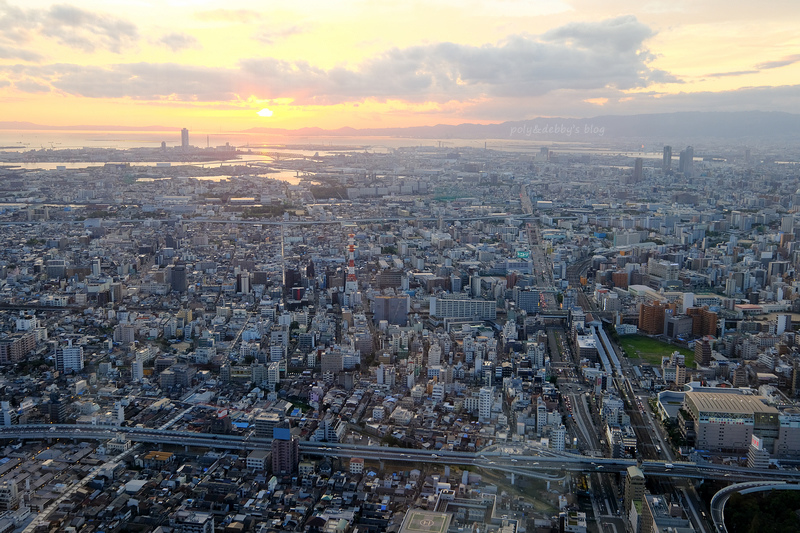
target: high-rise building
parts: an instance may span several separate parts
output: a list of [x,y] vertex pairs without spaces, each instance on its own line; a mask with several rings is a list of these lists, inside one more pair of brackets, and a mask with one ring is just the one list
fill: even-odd
[[407,324],[407,318],[410,307],[410,299],[408,295],[404,294],[400,295],[380,295],[375,297],[372,302],[373,319],[375,323],[380,323],[380,321],[385,320],[390,324],[404,326]]
[[565,451],[566,433],[566,427],[562,424],[560,424],[552,430],[550,437],[550,448],[554,450],[562,452]]
[[629,273],[625,271],[618,271],[612,273],[612,280],[615,287],[623,289],[628,289]]
[[624,493],[624,515],[627,516],[630,510],[631,505],[635,502],[641,502],[645,491],[645,478],[641,469],[637,466],[631,466],[627,468],[627,474],[625,478]]
[[479,403],[478,407],[479,415],[479,420],[482,422],[487,422],[491,420],[491,414],[493,401],[494,391],[493,387],[484,387],[480,389],[479,396]]
[[679,172],[683,173],[685,177],[693,177],[694,152],[692,146],[687,146],[686,149],[680,152],[679,163]]
[[171,289],[176,292],[186,292],[188,287],[186,270],[186,266],[182,264],[174,265],[172,269],[171,285]]
[[10,426],[16,424],[18,420],[18,416],[16,410],[12,408],[9,401],[4,401],[0,403],[0,426]]
[[639,329],[649,335],[658,335],[663,333],[664,328],[665,312],[670,306],[659,302],[653,302],[651,303],[642,303],[639,310]]
[[547,409],[545,404],[541,397],[538,397],[537,400],[536,422],[537,434],[541,436],[545,426],[547,423]]
[[747,468],[767,469],[769,468],[770,454],[768,450],[764,449],[764,444],[762,439],[754,433],[751,438],[751,442],[748,450],[747,459]]
[[273,439],[271,447],[272,457],[272,471],[274,475],[283,476],[292,474],[297,468],[299,461],[299,440],[295,437],[288,436],[288,438],[279,438],[278,428],[276,428],[275,435]]
[[52,393],[50,397],[50,401],[46,404],[46,408],[50,423],[58,424],[62,423],[66,420],[68,412],[68,399],[60,398],[57,393]]
[[663,152],[662,165],[662,171],[666,172],[671,170],[672,154],[672,146],[664,146]]
[[181,131],[181,146],[183,150],[187,150],[189,147],[189,132],[187,128],[183,128]]
[[633,175],[633,179],[634,183],[638,183],[643,181],[643,158],[636,158],[634,164]]
[[19,495],[17,483],[12,478],[11,480],[7,480],[0,483],[0,511],[9,511],[17,509],[19,506]]
[[749,382],[747,374],[747,367],[743,364],[741,364],[733,370],[731,380],[733,387],[738,388],[747,387],[749,386]]
[[133,382],[141,382],[144,376],[144,354],[139,351],[137,351],[131,364],[131,378]]
[[300,270],[297,268],[285,268],[283,274],[283,290],[285,295],[290,295],[293,287],[301,286],[302,282],[302,278]]
[[694,353],[695,357],[695,361],[698,366],[706,367],[710,365],[712,357],[712,349],[710,341],[706,338],[703,338],[696,341]]
[[135,341],[135,337],[136,329],[134,325],[126,323],[122,323],[115,326],[113,334],[113,342],[119,342],[123,344],[130,344]]
[[435,343],[430,346],[428,353],[428,367],[438,366],[441,365],[441,358],[442,352],[441,347],[437,344],[439,343]]
[[36,348],[37,334],[32,331],[19,331],[8,335],[4,338],[0,340],[0,365],[19,362],[28,354]]
[[718,320],[717,313],[709,310],[706,306],[702,308],[696,307],[690,307],[685,310],[685,315],[692,317],[692,334],[696,336],[716,336],[717,332]]
[[80,372],[84,366],[83,348],[79,346],[72,346],[72,342],[70,339],[68,346],[56,348],[55,359],[55,368],[60,372],[70,371],[75,372]]

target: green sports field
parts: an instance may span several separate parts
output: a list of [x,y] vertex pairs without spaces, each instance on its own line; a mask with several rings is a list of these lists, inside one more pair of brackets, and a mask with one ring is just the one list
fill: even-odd
[[652,365],[660,366],[662,356],[668,356],[677,350],[685,356],[686,366],[695,368],[694,353],[690,350],[646,337],[638,335],[632,335],[628,336],[620,336],[619,343],[628,358],[634,359],[638,358]]

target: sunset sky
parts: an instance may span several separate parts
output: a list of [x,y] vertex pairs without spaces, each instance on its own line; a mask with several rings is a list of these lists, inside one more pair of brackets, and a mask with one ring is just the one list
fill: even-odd
[[0,0],[0,121],[25,121],[49,125],[114,125],[186,127],[196,131],[240,130],[255,127],[382,127],[521,120],[538,116],[592,117],[598,115],[710,110],[798,111],[800,105],[800,5],[797,0],[746,1],[742,0],[499,0],[492,2],[461,0],[385,2],[376,0],[216,1],[196,0],[174,1],[116,0],[57,3],[35,0]]

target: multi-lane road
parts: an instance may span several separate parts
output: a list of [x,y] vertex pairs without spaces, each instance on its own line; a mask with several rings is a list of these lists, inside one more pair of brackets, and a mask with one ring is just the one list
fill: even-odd
[[[528,446],[502,445],[501,451],[468,452],[438,451],[306,441],[300,443],[300,453],[338,457],[360,457],[365,459],[401,462],[475,465],[479,467],[550,479],[559,479],[567,472],[587,472],[604,473],[621,472],[638,462],[632,459],[613,459],[554,452],[548,449]],[[270,446],[271,439],[248,436],[218,435],[173,430],[166,428],[146,428],[66,424],[68,425],[15,425],[0,428],[0,439],[9,440],[71,439],[76,440],[107,440],[115,437],[117,433],[124,433],[130,441],[145,442],[217,449],[246,451]],[[677,462],[673,464],[662,461],[644,461],[639,463],[647,476],[695,479],[715,479],[737,481],[760,479],[773,480],[800,481],[800,470],[744,469],[734,466]]]

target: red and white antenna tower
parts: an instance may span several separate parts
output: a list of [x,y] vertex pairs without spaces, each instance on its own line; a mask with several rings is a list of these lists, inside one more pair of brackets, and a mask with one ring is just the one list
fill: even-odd
[[345,294],[352,294],[358,291],[358,285],[355,268],[355,234],[348,234],[348,261],[347,274],[345,286]]

